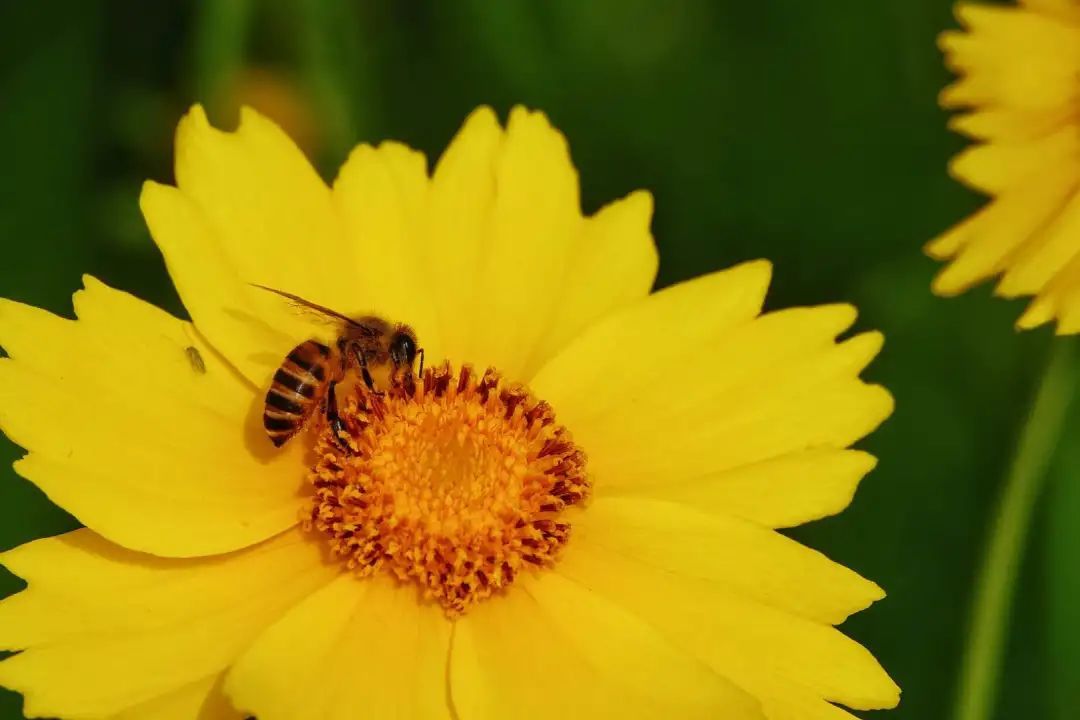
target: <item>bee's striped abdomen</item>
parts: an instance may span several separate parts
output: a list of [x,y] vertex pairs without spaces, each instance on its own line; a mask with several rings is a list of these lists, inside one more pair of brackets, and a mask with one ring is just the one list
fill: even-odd
[[308,340],[293,349],[276,372],[266,397],[264,411],[264,428],[274,445],[280,447],[301,429],[319,403],[325,390],[330,356],[329,347],[313,340]]

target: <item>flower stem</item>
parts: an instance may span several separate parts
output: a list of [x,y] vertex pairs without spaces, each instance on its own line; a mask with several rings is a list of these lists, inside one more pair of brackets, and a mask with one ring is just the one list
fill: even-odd
[[253,10],[251,0],[228,0],[223,2],[209,1],[199,3],[194,29],[193,78],[195,99],[203,103],[214,121],[227,103],[227,96],[236,77],[243,64],[251,18]]
[[357,140],[368,133],[371,113],[381,104],[375,96],[375,79],[370,69],[374,58],[362,58],[365,30],[356,5],[329,0],[299,0],[295,4],[300,55],[300,69],[305,78],[325,134],[326,153],[330,165],[335,168],[342,163]]
[[964,655],[954,716],[955,720],[988,720],[992,717],[1012,604],[1015,583],[1026,542],[1034,504],[1042,490],[1076,384],[1075,339],[1056,339],[1026,422],[1004,487],[976,586],[967,646]]

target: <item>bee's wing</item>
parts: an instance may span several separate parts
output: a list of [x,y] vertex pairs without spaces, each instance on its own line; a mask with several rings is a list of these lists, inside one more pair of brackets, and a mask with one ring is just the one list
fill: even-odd
[[329,308],[307,300],[297,295],[255,283],[249,283],[254,287],[273,293],[285,299],[294,310],[314,320],[328,324],[338,324],[343,322],[350,326],[365,327],[354,319]]

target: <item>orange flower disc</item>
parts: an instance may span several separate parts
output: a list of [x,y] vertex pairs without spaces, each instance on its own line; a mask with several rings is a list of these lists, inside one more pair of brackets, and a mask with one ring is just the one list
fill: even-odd
[[341,404],[347,433],[340,443],[328,426],[320,429],[316,447],[317,460],[309,477],[316,491],[303,516],[305,527],[326,534],[333,554],[365,576],[383,567],[400,580],[418,583],[425,597],[436,599],[450,615],[460,614],[472,604],[508,586],[523,569],[551,566],[569,537],[571,528],[564,511],[589,496],[585,454],[574,444],[565,428],[557,424],[551,406],[533,397],[522,385],[505,385],[492,368],[479,377],[466,365],[456,375],[448,364],[426,371],[419,383],[408,376],[380,395],[361,386]]

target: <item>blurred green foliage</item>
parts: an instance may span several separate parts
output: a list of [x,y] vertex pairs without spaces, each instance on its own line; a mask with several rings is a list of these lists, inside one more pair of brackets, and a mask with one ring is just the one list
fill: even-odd
[[[236,69],[253,64],[293,83],[316,119],[316,160],[328,178],[354,141],[396,138],[437,155],[470,109],[485,102],[504,112],[515,102],[545,109],[570,139],[588,211],[639,186],[651,189],[658,199],[654,229],[662,254],[661,285],[752,258],[769,257],[777,265],[771,306],[851,300],[861,308],[860,328],[882,328],[888,344],[869,375],[893,390],[897,414],[865,444],[881,459],[847,513],[793,533],[883,585],[890,597],[844,626],[874,652],[905,690],[896,718],[942,718],[950,709],[974,574],[992,507],[1051,336],[1045,331],[1017,335],[1010,326],[1021,305],[992,299],[985,289],[951,301],[934,298],[927,288],[936,265],[919,254],[922,244],[980,203],[945,176],[945,160],[963,144],[948,133],[934,97],[946,82],[934,36],[953,23],[946,0],[680,1],[421,2],[301,0],[199,4],[71,1],[0,4],[0,294],[70,315],[70,296],[85,271],[180,314],[180,306],[138,213],[136,199],[143,178],[170,179],[171,132],[185,106],[202,98],[222,123]],[[1080,483],[1080,451],[1070,445],[1056,459],[1050,504],[1042,504],[1022,578],[998,717],[1073,717],[1078,699],[1073,671],[1080,662]],[[69,529],[75,522],[7,468],[0,471],[0,549]],[[20,717],[17,696],[0,697],[0,717]],[[4,469],[19,452],[3,440],[0,455]],[[5,575],[0,592],[19,586]]]

